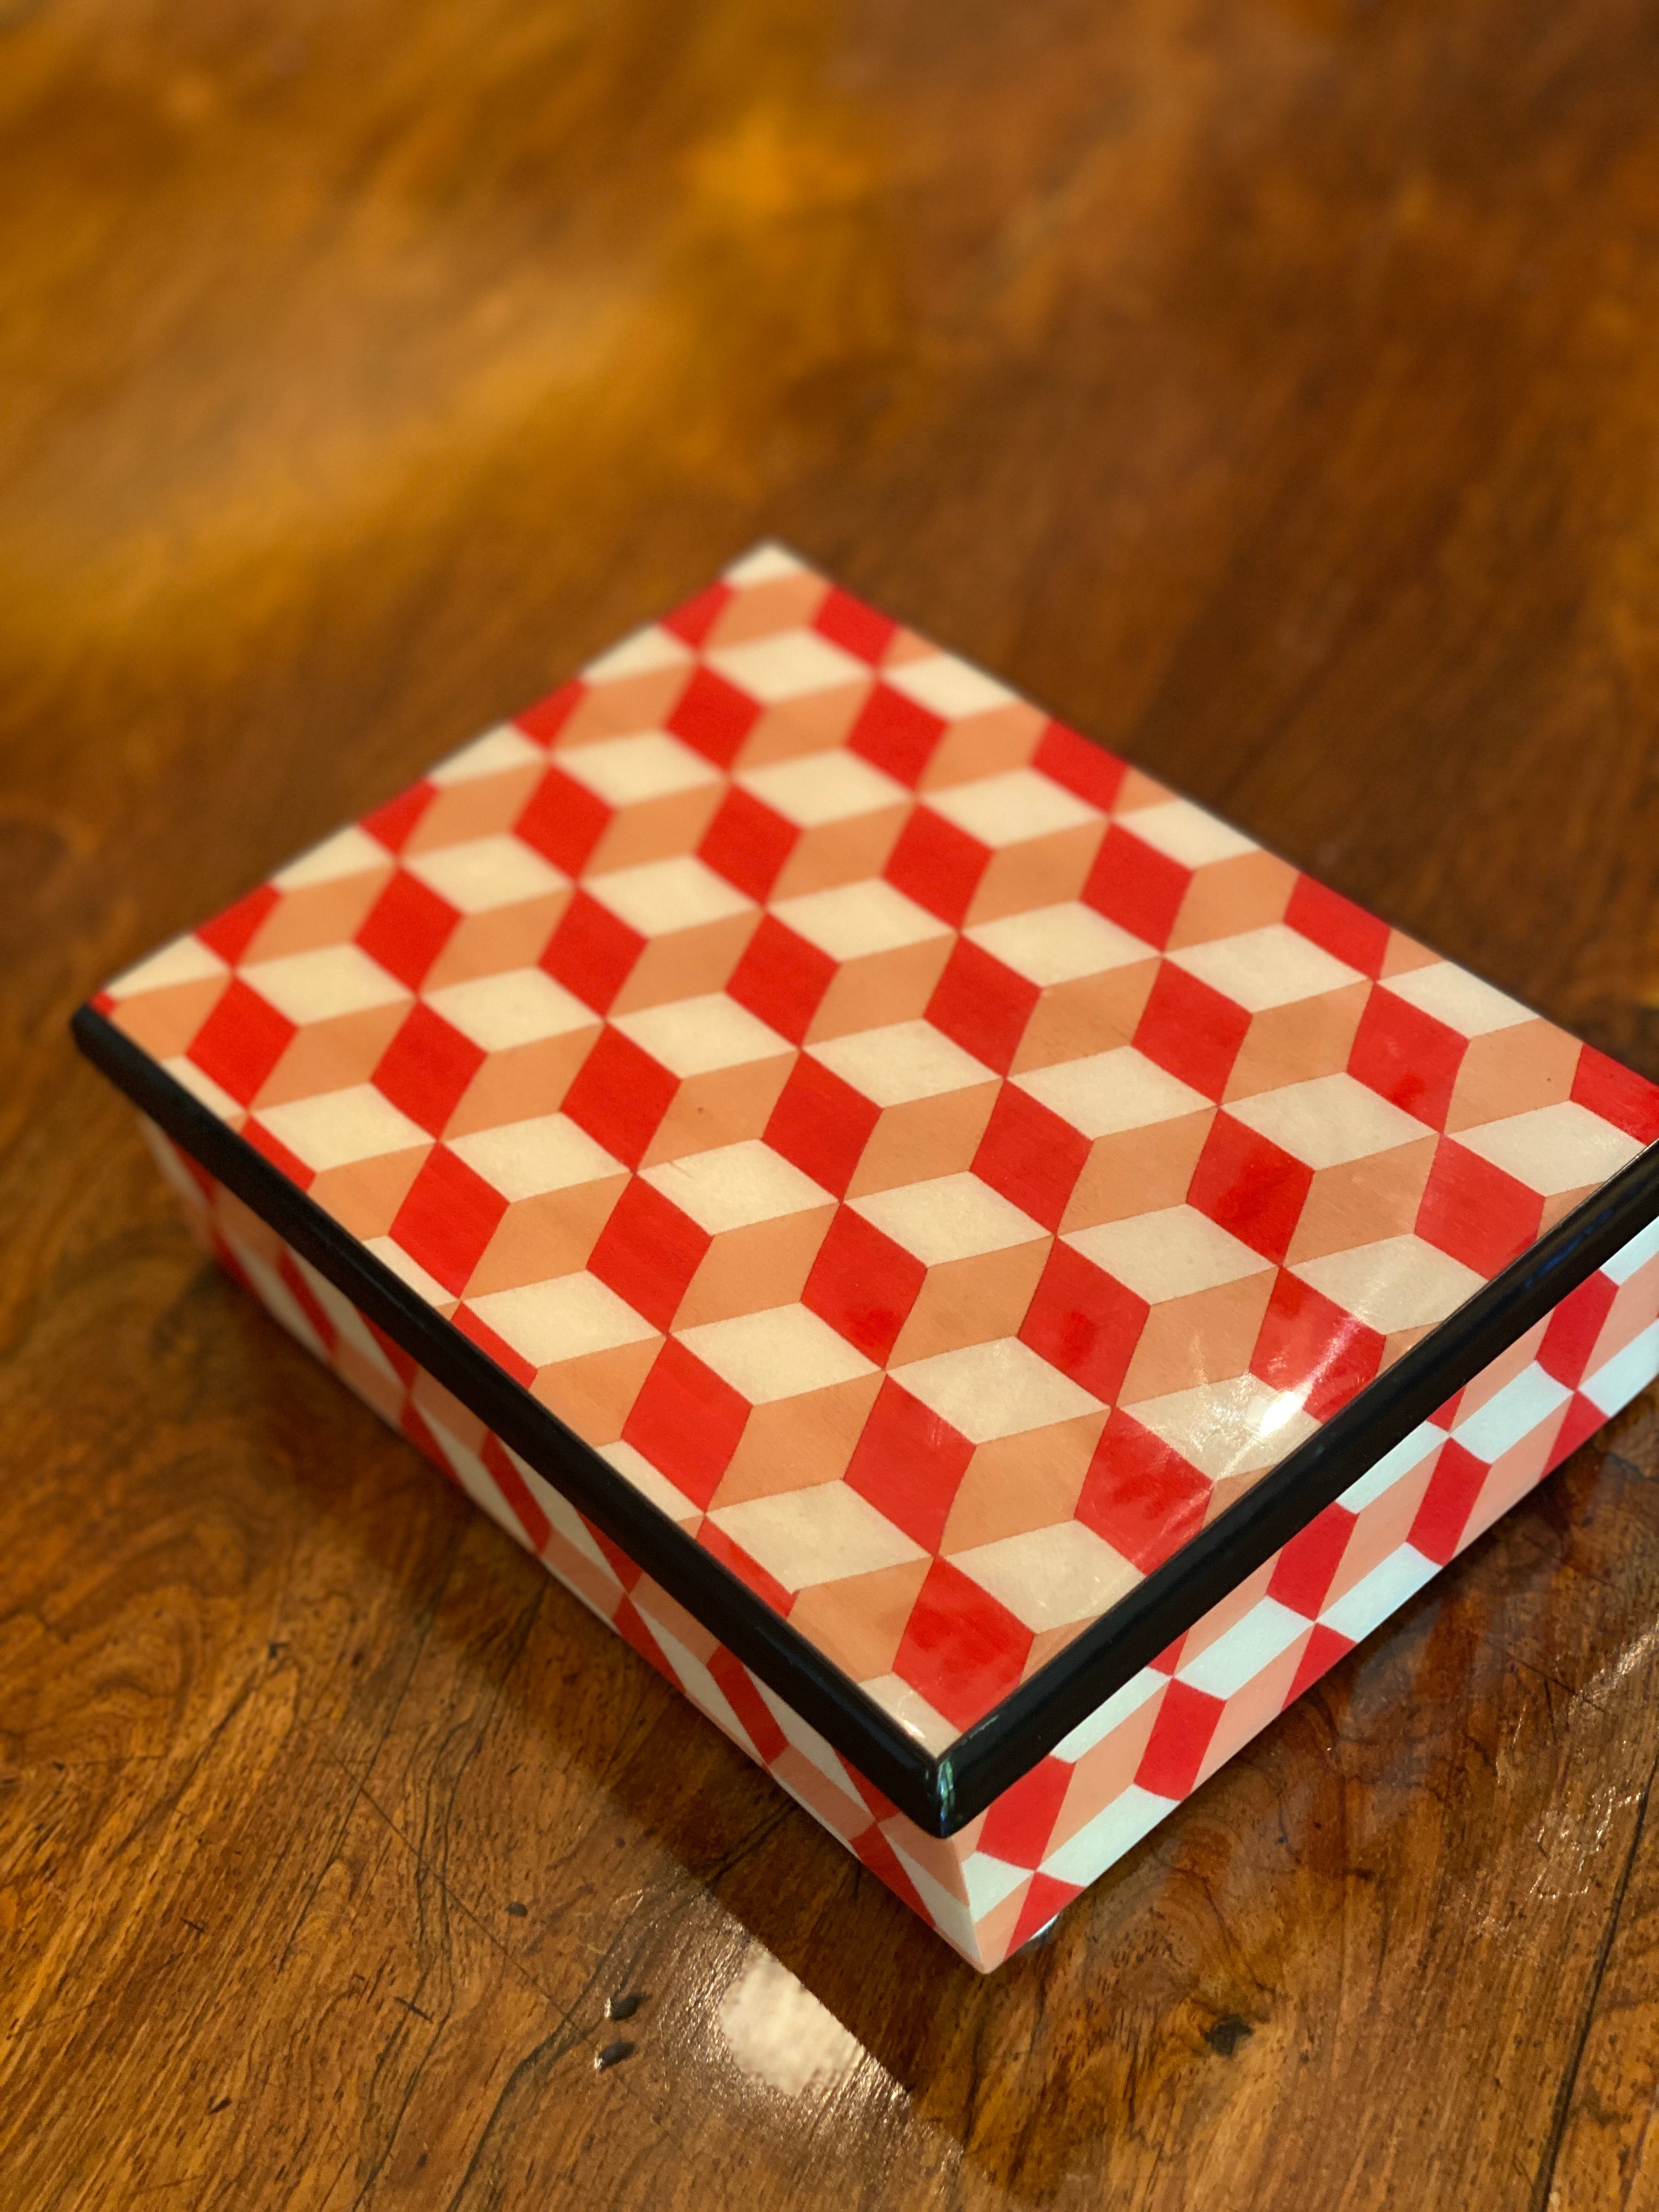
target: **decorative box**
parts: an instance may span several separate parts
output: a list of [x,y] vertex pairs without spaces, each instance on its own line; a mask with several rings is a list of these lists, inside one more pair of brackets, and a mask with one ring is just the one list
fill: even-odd
[[980,1968],[1001,1961],[1659,1370],[1659,1091],[769,545],[690,602],[106,988],[76,1018],[81,1047],[142,1109],[162,1167],[229,1271]]

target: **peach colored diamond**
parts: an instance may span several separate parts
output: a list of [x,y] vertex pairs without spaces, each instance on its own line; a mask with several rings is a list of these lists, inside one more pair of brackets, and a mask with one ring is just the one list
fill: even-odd
[[1483,1036],[1536,1018],[1528,1008],[1463,969],[1442,961],[1387,980],[1381,988],[1468,1037]]
[[678,1523],[698,1522],[702,1519],[702,1509],[688,1498],[631,1444],[621,1441],[595,1448],[602,1458],[653,1504]]
[[659,625],[649,624],[635,631],[586,665],[580,674],[587,684],[604,684],[674,666],[690,666],[695,657],[684,642]]
[[532,1285],[489,1293],[468,1301],[470,1309],[532,1367],[538,1368],[649,1339],[659,1333],[603,1282],[584,1270]]
[[106,995],[118,1002],[150,992],[229,975],[228,963],[191,934],[175,940],[116,977],[106,988]]
[[884,671],[884,680],[917,704],[947,720],[955,720],[1021,703],[1018,695],[980,669],[947,653],[933,653]]
[[815,828],[912,802],[909,791],[858,755],[837,748],[742,772],[734,779],[738,785],[798,828]]
[[1123,827],[1185,868],[1192,869],[1261,850],[1253,841],[1189,800],[1173,799],[1118,816]]
[[561,762],[562,770],[616,809],[720,782],[720,772],[701,754],[665,732],[650,731],[599,742],[566,751]]
[[1037,770],[1025,768],[931,792],[927,805],[979,842],[994,848],[1103,821],[1100,812]]
[[769,704],[871,679],[870,666],[814,631],[799,629],[779,632],[760,640],[710,652],[705,656],[710,668],[758,700]]
[[243,979],[283,1017],[301,1026],[412,999],[410,989],[354,944],[340,944],[249,965],[240,970]]
[[950,935],[949,927],[883,879],[875,878],[781,901],[772,909],[777,918],[832,958],[843,963]]
[[668,1002],[637,1012],[611,1016],[611,1025],[674,1074],[684,1079],[793,1052],[787,1042],[723,992]]
[[1013,1082],[1091,1139],[1136,1129],[1209,1109],[1212,1102],[1127,1045],[1079,1060],[1035,1070],[1012,1078]]
[[865,1680],[859,1686],[909,1734],[935,1754],[956,1740],[961,1731],[936,1711],[913,1686],[895,1673]]
[[271,878],[272,885],[284,892],[347,879],[378,870],[390,872],[395,865],[393,856],[384,846],[354,824],[331,836],[297,857]]
[[611,871],[584,879],[588,893],[647,939],[752,912],[755,903],[695,856],[684,855]]

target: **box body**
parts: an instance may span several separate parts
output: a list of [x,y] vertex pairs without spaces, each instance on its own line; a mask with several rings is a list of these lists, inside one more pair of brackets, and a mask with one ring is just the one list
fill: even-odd
[[1386,1456],[1170,1648],[1079,1723],[1023,1778],[949,1838],[927,1834],[695,1619],[258,1218],[147,1123],[152,1151],[208,1249],[276,1319],[681,1692],[972,1965],[989,1971],[1034,1936],[1272,1719],[1659,1375],[1659,1226],[1642,1232],[1420,1429]]
[[112,985],[76,1018],[80,1042],[147,1115],[159,1158],[219,1256],[292,1331],[705,1711],[976,1966],[996,1965],[1659,1371],[1659,1092],[771,548]]

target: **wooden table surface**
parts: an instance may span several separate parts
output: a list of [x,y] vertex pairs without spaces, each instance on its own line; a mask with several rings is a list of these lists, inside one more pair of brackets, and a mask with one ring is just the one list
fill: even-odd
[[982,1981],[196,1255],[115,1097],[70,1053],[64,1022],[94,984],[551,682],[761,535],[775,535],[1595,1042],[1659,1075],[1659,15],[1633,0],[0,0],[0,2197],[11,2212],[106,2208],[1596,2208],[1659,2205],[1659,1841],[1648,1810],[1658,1749],[1659,1416],[1638,1404],[1291,1711],[1004,1972]]

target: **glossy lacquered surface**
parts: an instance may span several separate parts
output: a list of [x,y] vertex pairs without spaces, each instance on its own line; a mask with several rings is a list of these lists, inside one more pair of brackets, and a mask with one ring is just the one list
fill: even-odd
[[[1409,931],[1609,1049],[1648,1062],[1651,720],[1652,33],[1637,11],[1595,6],[1561,21],[1261,5],[1219,21],[1176,8],[921,15],[265,13],[97,17],[47,6],[8,31],[8,726],[12,1020],[6,1426],[9,1964],[5,2159],[22,2203],[400,2202],[1048,2202],[1639,2203],[1645,2115],[1652,1516],[1641,1416],[1568,1471],[997,1984],[939,1979],[935,1941],[878,1896],[674,1701],[198,1267],[112,1102],[58,1040],[84,991],[517,704],[761,534],[778,535]],[[785,1969],[859,2042],[837,2086],[768,2087],[746,2022],[804,2015]]]
[[[762,544],[682,604],[107,985],[92,1010],[144,1055],[157,1103],[177,1085],[283,1179],[256,1212],[305,1193],[358,1261],[376,1261],[802,1638],[924,1753],[942,1753],[1248,1493],[1443,1323],[1659,1137],[1659,1091],[823,576],[782,545]],[[1471,1379],[1469,1361],[1435,1380],[1425,1411]]]

